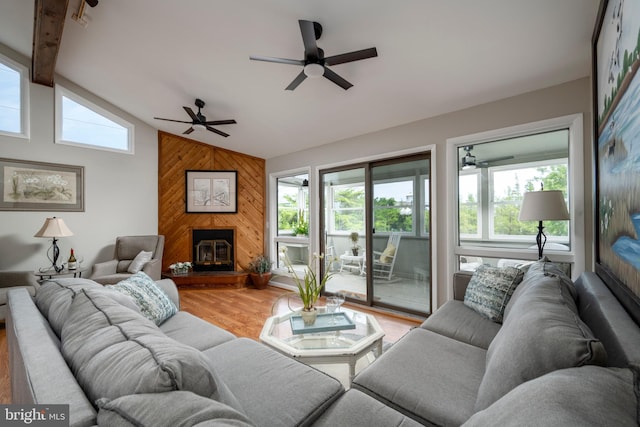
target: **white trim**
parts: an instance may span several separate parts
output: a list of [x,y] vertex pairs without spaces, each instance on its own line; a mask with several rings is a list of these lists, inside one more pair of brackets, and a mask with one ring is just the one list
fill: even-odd
[[455,269],[457,255],[477,255],[485,253],[489,256],[529,259],[536,258],[538,255],[529,250],[521,250],[488,248],[481,246],[466,246],[462,247],[457,244],[457,208],[458,190],[457,185],[458,159],[458,147],[497,140],[522,136],[565,128],[569,128],[569,169],[570,183],[569,194],[571,210],[570,232],[571,248],[570,252],[556,252],[549,250],[545,252],[553,260],[573,263],[572,275],[575,279],[585,268],[584,204],[584,160],[583,117],[581,113],[541,121],[458,137],[447,139],[446,144],[447,186],[447,211],[451,213],[446,220],[447,287],[447,300],[452,299],[452,280]]
[[8,136],[26,139],[30,139],[30,102],[29,89],[30,85],[29,74],[29,68],[1,54],[0,55],[0,62],[7,67],[15,70],[20,76],[20,120],[21,132],[18,133],[0,130],[0,135]]
[[[107,151],[128,154],[135,154],[135,142],[135,125],[131,123],[119,116],[92,102],[59,84],[55,84],[55,143],[58,144]],[[125,150],[95,145],[89,142],[81,143],[62,139],[62,125],[63,115],[62,98],[65,97],[81,105],[127,129],[127,144],[128,148]]]

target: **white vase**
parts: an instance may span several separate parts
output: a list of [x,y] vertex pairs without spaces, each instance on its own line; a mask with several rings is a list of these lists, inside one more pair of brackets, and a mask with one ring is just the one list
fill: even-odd
[[316,320],[317,316],[317,311],[315,307],[314,307],[309,311],[307,311],[303,309],[301,312],[301,316],[305,325],[306,326],[310,326],[314,324]]

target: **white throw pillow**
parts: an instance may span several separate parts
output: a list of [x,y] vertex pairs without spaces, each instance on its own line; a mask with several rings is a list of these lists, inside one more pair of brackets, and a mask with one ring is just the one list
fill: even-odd
[[140,251],[136,256],[129,266],[127,270],[130,273],[134,274],[139,272],[143,268],[145,264],[151,260],[153,254],[152,252]]

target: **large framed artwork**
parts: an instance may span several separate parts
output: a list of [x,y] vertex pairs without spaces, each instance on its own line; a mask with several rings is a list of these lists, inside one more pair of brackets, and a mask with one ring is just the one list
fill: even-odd
[[237,171],[232,171],[186,170],[186,213],[237,213]]
[[631,313],[635,313],[635,320],[640,323],[637,312],[640,305],[640,75],[640,0],[602,0],[592,40],[593,75],[594,149],[595,162],[596,245],[596,271]]
[[84,167],[78,166],[0,158],[0,185],[2,189],[2,198],[0,202],[0,210],[7,211],[71,211],[80,212],[84,211]]

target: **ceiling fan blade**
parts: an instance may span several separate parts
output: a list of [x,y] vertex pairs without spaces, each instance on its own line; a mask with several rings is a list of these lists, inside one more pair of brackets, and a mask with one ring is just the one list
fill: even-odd
[[254,60],[261,61],[279,63],[293,65],[299,65],[303,66],[304,65],[304,61],[302,60],[298,60],[282,58],[273,57],[257,56],[250,56],[250,60]]
[[206,128],[206,129],[210,131],[218,134],[224,137],[228,137],[230,135],[223,132],[211,127],[207,125]]
[[185,121],[169,119],[164,118],[154,117],[154,119],[168,121],[182,123],[193,123],[190,121]]
[[312,21],[303,20],[299,20],[299,24],[302,35],[305,51],[305,59],[319,59],[319,54],[316,39],[314,24]]
[[183,108],[192,119],[194,123],[195,122],[196,123],[200,121],[196,114],[193,111],[190,107],[188,107],[184,106]]
[[286,88],[285,90],[293,90],[298,87],[300,83],[306,79],[306,75],[303,70]]
[[370,58],[377,57],[377,49],[375,47],[343,54],[332,56],[325,59],[325,65],[336,65]]
[[328,79],[336,84],[346,90],[353,86],[352,84],[331,70],[329,68],[325,67],[324,77]]
[[202,123],[205,125],[219,125],[234,124],[238,123],[234,120],[232,119],[230,120],[226,120],[208,121]]
[[514,158],[514,156],[503,156],[505,157],[500,157],[481,161],[477,161],[476,163],[478,167],[487,167],[492,163],[501,161],[505,160],[509,160]]
[[195,128],[191,127],[184,132],[182,133],[185,134],[189,134],[193,132],[195,130],[193,129]]

